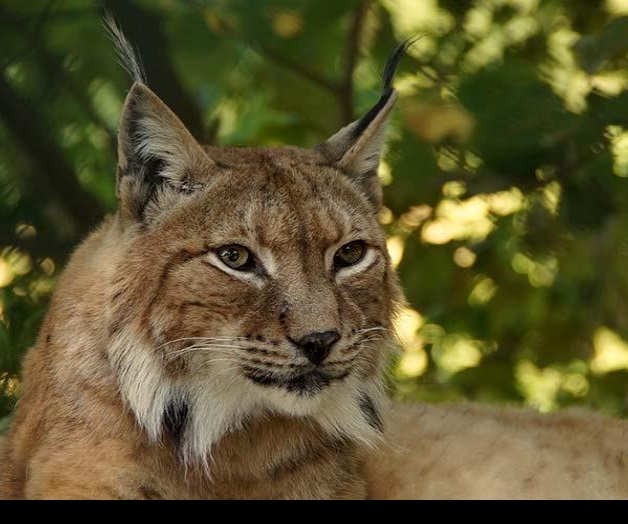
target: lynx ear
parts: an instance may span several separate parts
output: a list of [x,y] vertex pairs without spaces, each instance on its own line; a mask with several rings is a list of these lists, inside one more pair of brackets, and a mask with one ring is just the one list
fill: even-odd
[[377,173],[385,141],[385,135],[396,98],[396,92],[392,89],[367,115],[342,129],[319,147],[327,161],[338,168],[357,184],[377,209],[381,208],[382,200],[382,192]]
[[176,115],[143,83],[136,82],[128,94],[124,107],[119,127],[118,138],[118,167],[117,192],[121,205],[121,212],[127,217],[143,220],[172,205],[182,195],[191,193],[203,186],[203,180],[214,164]]
[[411,39],[398,46],[389,59],[383,75],[383,87],[381,99],[365,116],[343,128],[326,142],[317,148],[327,162],[338,168],[357,184],[377,209],[381,208],[382,200],[382,191],[377,175],[377,171],[385,142],[385,134],[387,130],[392,110],[397,97],[396,91],[392,87],[392,81],[398,65],[405,52],[417,39]]

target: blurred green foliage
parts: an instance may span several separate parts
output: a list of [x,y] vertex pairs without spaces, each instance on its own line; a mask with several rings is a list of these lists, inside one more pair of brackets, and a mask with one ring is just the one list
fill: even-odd
[[0,417],[8,413],[19,391],[19,360],[34,339],[55,281],[71,249],[106,212],[115,210],[114,180],[117,119],[130,82],[116,62],[99,20],[105,8],[112,12],[141,51],[151,87],[178,113],[200,140],[213,143],[263,145],[315,145],[378,100],[379,75],[388,53],[398,41],[417,34],[425,35],[411,50],[396,81],[401,97],[381,175],[386,188],[386,206],[380,218],[390,232],[390,247],[410,300],[398,323],[404,351],[394,370],[396,394],[403,398],[437,400],[469,398],[483,401],[525,403],[545,411],[572,404],[589,405],[617,415],[628,415],[628,3],[624,0],[226,0],[0,0],[0,16]]

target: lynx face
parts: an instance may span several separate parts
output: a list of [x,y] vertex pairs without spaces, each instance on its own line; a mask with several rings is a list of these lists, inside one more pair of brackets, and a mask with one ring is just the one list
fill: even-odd
[[377,221],[381,192],[376,174],[385,129],[396,95],[389,85],[394,62],[388,71],[384,96],[368,115],[340,131],[327,142],[311,150],[290,147],[271,149],[200,147],[177,118],[141,81],[135,84],[127,99],[119,131],[118,193],[120,201],[118,220],[124,249],[111,283],[108,354],[119,380],[121,392],[139,422],[156,441],[167,431],[179,438],[185,456],[204,459],[219,437],[250,419],[274,413],[305,418],[338,436],[371,441],[379,431],[378,409],[382,400],[380,374],[391,332],[391,315],[401,295],[386,251],[385,236]]
[[[252,162],[229,167],[225,162],[204,191],[188,200],[180,217],[171,216],[164,225],[167,232],[171,220],[181,221],[178,229],[189,244],[182,245],[180,263],[168,268],[161,294],[150,315],[157,315],[153,330],[154,343],[162,348],[163,357],[173,370],[187,369],[199,374],[219,375],[230,381],[243,379],[259,388],[259,395],[284,398],[296,406],[353,377],[364,382],[378,370],[383,351],[373,342],[383,339],[388,333],[391,299],[381,288],[388,286],[389,272],[385,241],[372,207],[333,169],[310,165],[294,151],[250,152]],[[173,245],[184,239],[172,238]]]

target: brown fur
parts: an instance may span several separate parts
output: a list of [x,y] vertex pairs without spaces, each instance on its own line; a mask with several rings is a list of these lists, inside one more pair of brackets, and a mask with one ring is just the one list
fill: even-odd
[[[172,113],[145,86],[137,85],[129,96],[121,125],[119,180],[120,212],[109,219],[78,248],[60,280],[35,347],[28,353],[23,370],[24,391],[2,455],[1,498],[365,498],[366,489],[359,452],[378,432],[362,403],[365,394],[376,407],[380,370],[386,354],[379,342],[390,329],[392,313],[400,294],[371,197],[320,150],[199,148]],[[269,384],[255,384],[247,378],[292,377],[310,365],[293,343],[309,333],[337,330],[341,338],[321,368],[329,381],[301,394]],[[232,273],[215,260],[215,249],[228,244],[245,244],[265,264],[266,276]],[[358,273],[341,278],[329,269],[336,249],[358,238],[368,243],[370,263]],[[161,155],[161,186],[149,186],[150,162],[144,155]],[[152,134],[164,142],[146,154],[142,140]],[[199,337],[208,337],[202,348],[194,346]],[[222,390],[233,391],[233,398],[221,398]]]
[[[396,95],[389,88],[373,111],[313,150],[286,147],[274,149],[201,148],[167,107],[140,82],[129,93],[121,122],[118,178],[119,212],[108,219],[77,249],[60,280],[36,344],[27,355],[23,369],[23,394],[5,442],[0,440],[0,499],[152,499],[567,498],[628,498],[626,423],[575,412],[545,418],[529,412],[492,410],[479,407],[398,407],[386,412],[387,438],[381,439],[382,374],[394,311],[403,298],[386,251],[385,236],[377,220],[382,194],[375,174],[384,131]],[[337,332],[337,340],[324,360],[316,362],[307,357],[301,338],[317,332]],[[258,260],[244,272],[229,268],[219,256],[221,245],[245,245]],[[360,239],[367,254],[353,266],[342,268],[335,262],[339,248]]]
[[381,499],[628,499],[628,423],[577,410],[545,416],[531,411],[464,404],[457,406],[396,406],[388,418],[387,442],[366,466],[371,497]]

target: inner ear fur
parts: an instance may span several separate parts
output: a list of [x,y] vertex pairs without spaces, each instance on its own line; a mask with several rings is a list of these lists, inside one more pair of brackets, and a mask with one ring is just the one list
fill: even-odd
[[382,206],[382,192],[377,173],[385,143],[385,137],[391,115],[397,96],[395,90],[390,90],[364,117],[343,128],[326,142],[319,146],[319,150],[330,164],[340,170],[357,185],[377,210]]
[[179,194],[188,194],[203,187],[203,180],[215,165],[177,116],[143,83],[135,82],[126,99],[118,130],[118,162],[117,193],[123,214],[131,218],[142,220],[146,218],[146,211],[149,206],[155,211],[172,204],[172,200]]
[[382,207],[382,191],[377,172],[385,143],[385,135],[390,121],[391,113],[398,95],[392,85],[398,65],[406,52],[420,37],[414,37],[400,44],[393,52],[388,60],[382,76],[382,95],[377,104],[363,117],[343,128],[324,143],[317,147],[326,162],[340,170],[354,182],[371,202],[378,211]]

